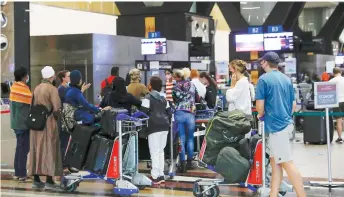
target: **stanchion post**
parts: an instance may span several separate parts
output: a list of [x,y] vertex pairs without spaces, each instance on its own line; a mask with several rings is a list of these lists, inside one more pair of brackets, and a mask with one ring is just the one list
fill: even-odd
[[314,186],[328,187],[331,192],[331,188],[340,187],[344,187],[344,182],[333,182],[332,179],[331,147],[330,132],[329,109],[329,108],[338,107],[338,88],[336,83],[332,82],[317,82],[316,81],[314,90],[315,90],[314,98],[315,108],[318,109],[325,108],[326,129],[327,139],[327,149],[328,171],[328,181],[326,182],[310,182],[311,185]]
[[330,130],[329,113],[329,108],[326,108],[325,110],[326,126],[327,142],[327,151],[328,155],[327,153],[328,159],[328,179],[330,186],[332,183],[332,172],[331,155],[331,145],[330,134]]

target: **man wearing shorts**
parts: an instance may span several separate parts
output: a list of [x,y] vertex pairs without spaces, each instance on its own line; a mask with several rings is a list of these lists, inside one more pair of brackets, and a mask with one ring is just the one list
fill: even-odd
[[[344,77],[342,76],[342,72],[340,68],[336,67],[334,69],[333,67],[333,72],[334,78],[329,81],[331,82],[335,82],[337,83],[337,87],[339,91],[338,99],[339,103],[339,107],[333,109],[333,111],[338,113],[342,113],[344,114]],[[335,141],[338,143],[343,143],[342,135],[343,127],[343,121],[344,115],[340,115],[341,114],[333,116],[336,118],[337,126],[338,139]]]
[[270,160],[272,168],[272,176],[270,197],[278,197],[279,189],[283,176],[283,168],[287,173],[289,178],[296,192],[298,197],[304,197],[306,196],[301,175],[293,162],[289,138],[289,133],[294,129],[292,114],[296,106],[293,86],[290,79],[278,70],[278,65],[281,61],[277,53],[269,52],[259,59],[262,68],[266,73],[259,78],[256,90],[256,106],[258,113],[258,118],[264,116],[265,126],[265,131],[268,136],[268,146],[270,149]]

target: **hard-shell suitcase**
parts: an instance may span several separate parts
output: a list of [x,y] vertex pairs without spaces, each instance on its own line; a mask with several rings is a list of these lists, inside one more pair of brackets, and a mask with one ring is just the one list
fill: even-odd
[[68,147],[64,162],[67,166],[71,168],[75,168],[79,170],[83,168],[86,158],[90,143],[91,137],[100,130],[100,127],[93,126],[79,125],[77,124],[75,127],[73,132],[71,136],[71,140],[68,146]]
[[88,170],[99,175],[105,175],[108,165],[109,160],[113,146],[113,139],[110,139],[106,137],[100,135],[97,135],[93,136],[85,165],[85,170]]
[[[323,116],[306,116],[304,117],[303,128],[303,138],[305,145],[306,143],[319,144],[326,144],[327,142],[326,122],[326,118]],[[333,124],[333,119],[330,115],[329,119],[330,127],[330,142],[332,142],[333,138],[334,127]]]

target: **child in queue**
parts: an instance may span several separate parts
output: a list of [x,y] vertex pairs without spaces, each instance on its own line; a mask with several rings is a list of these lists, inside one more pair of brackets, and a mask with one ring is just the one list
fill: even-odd
[[170,107],[168,102],[160,94],[163,84],[161,79],[156,76],[152,76],[148,88],[150,91],[142,101],[141,110],[149,116],[147,133],[148,137],[148,141],[151,158],[152,163],[151,176],[153,184],[159,184],[165,182],[164,173],[165,156],[164,152],[167,142],[167,138],[169,129],[171,113]]

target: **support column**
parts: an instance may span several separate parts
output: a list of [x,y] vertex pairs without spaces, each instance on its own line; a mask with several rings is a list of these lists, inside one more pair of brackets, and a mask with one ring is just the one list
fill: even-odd
[[15,45],[14,49],[15,53],[15,68],[23,67],[28,69],[30,73],[30,19],[29,14],[30,16],[29,7],[30,3],[28,2],[14,2],[14,35]]

